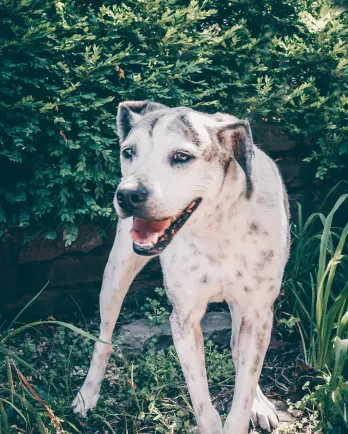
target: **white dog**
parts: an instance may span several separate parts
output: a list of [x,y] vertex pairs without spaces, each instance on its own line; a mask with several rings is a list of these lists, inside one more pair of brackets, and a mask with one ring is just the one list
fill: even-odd
[[[253,143],[249,124],[232,116],[219,113],[211,116],[188,108],[170,108],[149,101],[131,102],[120,103],[117,120],[121,149],[122,180],[115,195],[114,205],[120,218],[115,242],[105,270],[100,299],[101,326],[100,339],[110,343],[123,300],[134,277],[154,255],[159,255],[163,271],[166,290],[173,307],[170,321],[175,345],[191,397],[200,434],[247,434],[250,417],[264,429],[270,430],[279,424],[274,407],[261,392],[258,382],[265,354],[269,344],[273,320],[272,306],[280,290],[284,267],[289,253],[289,216],[287,196],[275,163]],[[235,391],[231,409],[224,426],[210,399],[204,359],[204,345],[200,323],[209,302],[228,302],[232,317],[232,357],[236,372]],[[74,411],[83,415],[96,406],[112,346],[96,343],[91,365],[86,379],[73,404]]]

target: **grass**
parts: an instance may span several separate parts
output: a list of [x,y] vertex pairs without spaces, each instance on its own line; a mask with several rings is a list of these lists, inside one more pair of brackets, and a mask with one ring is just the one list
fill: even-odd
[[[285,288],[289,293],[290,297],[295,301],[294,310],[299,317],[301,323],[300,330],[307,360],[315,369],[322,370],[327,366],[333,366],[334,362],[332,347],[334,337],[337,336],[344,339],[348,336],[348,325],[347,298],[348,294],[347,271],[347,263],[341,264],[342,260],[347,260],[342,253],[348,234],[348,224],[341,230],[337,228],[332,228],[333,217],[338,209],[347,199],[348,195],[342,195],[337,201],[327,217],[320,213],[313,213],[302,226],[302,211],[299,207],[298,226],[293,226],[294,242],[293,258],[288,267],[289,278],[285,280]],[[322,225],[322,229],[316,229],[318,220]],[[341,268],[338,273],[337,267]]]
[[[187,391],[175,351],[173,347],[161,351],[153,344],[142,357],[130,357],[122,359],[117,353],[113,353],[102,389],[102,397],[98,409],[85,421],[79,419],[72,414],[70,407],[72,400],[83,380],[87,370],[93,346],[90,341],[78,335],[75,330],[61,326],[57,329],[53,324],[41,324],[30,330],[23,336],[12,334],[12,344],[5,348],[9,353],[0,369],[0,391],[2,432],[20,432],[79,433],[114,432],[121,433],[150,432],[169,433],[178,430],[184,433],[194,426],[193,414]],[[233,385],[233,368],[229,352],[208,344],[206,354],[213,394],[217,402],[223,402],[226,397],[230,398]],[[13,359],[12,346],[20,349],[21,358],[27,360],[27,366],[19,366],[17,356]]]
[[[291,226],[294,240],[292,254],[287,269],[287,276],[284,282],[284,289],[292,307],[291,322],[296,324],[301,338],[306,364],[312,366],[316,372],[319,382],[314,389],[308,387],[308,394],[300,405],[303,410],[309,402],[312,406],[312,410],[318,411],[320,421],[319,427],[324,433],[335,432],[346,432],[348,428],[348,385],[347,381],[348,377],[346,368],[348,341],[348,275],[347,258],[344,250],[347,244],[348,228],[348,222],[343,228],[333,227],[333,220],[337,212],[347,199],[348,194],[343,194],[336,202],[326,217],[321,213],[315,213],[309,216],[303,225],[302,209],[299,205],[297,225]],[[311,384],[307,383],[305,387]]]

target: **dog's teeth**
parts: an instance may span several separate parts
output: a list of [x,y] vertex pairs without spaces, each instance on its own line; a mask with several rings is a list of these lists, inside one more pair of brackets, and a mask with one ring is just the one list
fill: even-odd
[[136,243],[139,247],[147,249],[147,248],[151,248],[154,247],[154,243],[152,242],[146,242],[144,243]]
[[153,237],[152,238],[152,243],[155,244],[157,243],[159,238],[159,234],[158,233],[154,233]]

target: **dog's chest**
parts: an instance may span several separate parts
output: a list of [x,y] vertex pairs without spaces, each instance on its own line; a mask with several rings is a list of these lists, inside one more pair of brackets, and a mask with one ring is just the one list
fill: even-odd
[[210,238],[185,235],[178,237],[161,256],[161,261],[165,280],[168,291],[177,295],[183,293],[189,295],[191,291],[199,289],[201,296],[209,302],[230,301],[238,290],[238,284],[250,265],[256,260],[259,250],[247,236],[242,226],[229,234]]
[[198,234],[180,233],[161,255],[161,261],[168,294],[171,299],[179,298],[189,305],[186,309],[190,310],[190,300],[200,300],[204,303],[225,301],[249,304],[250,296],[258,299],[261,304],[266,297],[274,298],[276,285],[281,276],[284,263],[284,236],[276,214],[269,212],[266,219],[260,210],[236,216],[218,230],[201,227]]

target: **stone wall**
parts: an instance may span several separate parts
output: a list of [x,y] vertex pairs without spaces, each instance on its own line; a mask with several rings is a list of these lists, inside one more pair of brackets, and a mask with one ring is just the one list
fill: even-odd
[[[61,236],[54,240],[37,239],[22,246],[23,231],[2,241],[0,252],[0,290],[1,298],[0,313],[1,317],[12,317],[49,281],[47,288],[27,311],[27,315],[37,318],[45,318],[51,315],[57,318],[66,318],[79,308],[85,316],[95,312],[104,268],[113,242],[114,232],[110,229],[105,239],[101,238],[95,226],[83,225],[80,229],[80,234],[76,242],[69,248],[65,248]],[[310,166],[302,161],[305,145],[300,146],[287,138],[280,128],[266,124],[253,126],[254,142],[265,144],[261,147],[270,154],[278,163],[289,192],[291,208],[296,212],[296,201],[316,204],[321,196],[320,189],[313,188],[312,182],[314,174]],[[148,266],[136,279],[130,291],[148,291],[154,287],[163,285],[158,261],[154,260]],[[308,148],[304,151],[308,155]]]
[[[1,298],[0,313],[2,317],[12,317],[27,303],[49,282],[46,288],[34,305],[28,309],[25,316],[43,318],[52,315],[56,318],[67,318],[78,309],[82,310],[83,315],[88,316],[96,310],[103,273],[112,245],[115,234],[113,228],[109,230],[106,238],[102,239],[99,235],[96,227],[92,225],[81,225],[79,237],[71,247],[64,248],[61,235],[55,240],[37,239],[24,245],[21,244],[23,233],[2,242],[0,253],[0,284]],[[146,291],[151,288],[163,285],[158,261],[152,261],[134,281],[131,290]]]

